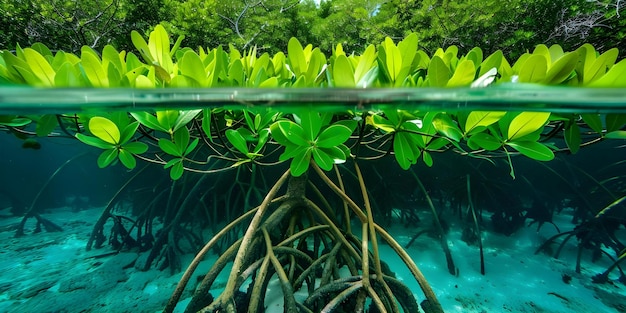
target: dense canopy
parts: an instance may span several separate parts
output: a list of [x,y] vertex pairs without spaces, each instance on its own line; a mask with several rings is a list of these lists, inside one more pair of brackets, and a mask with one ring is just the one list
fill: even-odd
[[577,48],[582,42],[592,43],[599,51],[615,47],[625,52],[626,19],[620,17],[622,8],[616,0],[568,0],[564,1],[536,0],[525,1],[517,0],[503,2],[494,0],[451,1],[445,0],[258,0],[217,1],[213,0],[142,0],[66,1],[0,0],[0,49],[13,49],[17,43],[25,45],[41,42],[53,50],[78,51],[84,44],[100,51],[107,43],[125,51],[133,48],[128,35],[132,29],[147,35],[157,23],[163,22],[173,36],[186,35],[185,45],[191,47],[211,47],[233,45],[240,50],[256,45],[259,51],[273,53],[286,50],[289,38],[296,37],[302,42],[312,44],[328,54],[336,44],[341,43],[348,53],[362,51],[370,44],[377,44],[388,36],[397,41],[412,32],[417,34],[421,48],[432,54],[437,47],[458,46],[463,52],[480,45],[488,54],[500,48],[507,55],[515,57],[539,44],[560,44],[565,50]]

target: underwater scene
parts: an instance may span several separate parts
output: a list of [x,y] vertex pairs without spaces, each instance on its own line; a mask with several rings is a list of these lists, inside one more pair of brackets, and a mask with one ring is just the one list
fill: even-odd
[[[347,140],[346,145],[362,142],[361,162],[337,163],[330,172],[322,170],[314,164],[298,178],[284,176],[290,163],[232,165],[231,159],[207,158],[205,171],[188,171],[175,180],[163,165],[140,161],[132,171],[118,162],[103,169],[98,167],[100,150],[63,135],[27,140],[15,133],[21,128],[6,127],[1,137],[0,186],[0,312],[163,312],[221,312],[214,300],[232,289],[232,312],[358,312],[359,292],[373,287],[373,294],[393,294],[394,298],[373,296],[362,302],[364,312],[381,312],[376,303],[405,312],[622,312],[626,310],[626,276],[622,270],[626,237],[626,148],[624,140],[603,140],[581,121],[581,143],[577,153],[555,150],[555,158],[548,163],[518,154],[494,153],[470,157],[459,149],[432,149],[434,164],[421,160],[405,171],[385,150],[390,145],[373,132]],[[254,213],[267,206],[269,212],[257,222],[262,224],[240,266],[233,264],[249,224],[255,223]],[[566,146],[564,135],[548,129],[539,134],[554,147]],[[373,272],[369,281],[363,281],[363,266],[384,273],[384,287]],[[217,137],[206,146],[226,149]],[[437,298],[440,308],[430,307],[429,300]],[[611,114],[590,114],[611,121]],[[234,265],[243,268],[231,277]],[[296,301],[293,311],[286,301]],[[362,223],[371,217],[375,223]]]
[[626,208],[626,61],[617,49],[604,46],[541,44],[516,56],[499,50],[450,46],[424,51],[417,33],[368,45],[360,52],[341,44],[324,50],[291,37],[277,53],[264,47],[225,45],[185,47],[182,33],[175,41],[168,24],[158,24],[149,32],[130,31],[131,51],[105,44],[97,49],[85,45],[74,51],[55,50],[40,42],[0,53],[0,312],[138,312],[285,313],[599,312],[625,312]]

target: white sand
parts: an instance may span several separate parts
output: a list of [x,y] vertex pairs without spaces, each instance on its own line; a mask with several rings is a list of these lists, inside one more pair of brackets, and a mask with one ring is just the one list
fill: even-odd
[[[535,226],[521,230],[510,237],[489,233],[483,233],[485,251],[486,275],[481,276],[478,248],[461,241],[460,229],[453,224],[448,237],[453,258],[459,270],[459,277],[448,274],[443,252],[437,241],[425,235],[419,237],[408,250],[432,286],[446,312],[620,312],[616,307],[626,308],[626,286],[619,283],[591,284],[591,277],[603,271],[609,264],[605,257],[596,264],[591,263],[589,250],[583,253],[582,274],[574,273],[576,240],[572,239],[558,261],[544,254],[534,255],[534,251],[544,239],[555,233],[553,225],[544,225],[538,234]],[[0,312],[158,312],[167,301],[182,273],[171,276],[168,270],[163,272],[152,270],[142,273],[131,267],[123,268],[137,258],[137,253],[126,253],[100,258],[90,258],[112,251],[108,247],[85,252],[85,246],[93,225],[100,214],[100,209],[92,209],[75,213],[62,208],[44,215],[64,228],[63,233],[33,233],[34,219],[28,222],[25,237],[14,238],[14,226],[21,220],[17,218],[0,218]],[[419,301],[423,300],[423,296],[412,276],[388,246],[382,245],[383,258],[400,279],[413,289]],[[413,232],[401,226],[388,229],[402,245],[406,244]],[[573,228],[566,214],[557,220],[562,232]],[[204,275],[211,264],[213,256],[201,264],[197,275]],[[562,274],[572,275],[569,285],[562,281]],[[183,258],[183,268],[188,264],[192,257],[188,255]],[[183,297],[184,305],[192,291],[187,290]],[[277,308],[281,305],[280,301],[271,303],[270,307]],[[618,278],[617,271],[609,277],[613,280]]]

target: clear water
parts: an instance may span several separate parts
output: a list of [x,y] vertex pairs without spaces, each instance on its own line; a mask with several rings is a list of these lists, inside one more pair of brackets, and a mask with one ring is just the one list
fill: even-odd
[[[626,141],[606,140],[582,148],[577,154],[557,153],[557,159],[543,164],[520,156],[512,159],[517,176],[513,180],[506,158],[494,158],[490,161],[462,156],[451,151],[435,154],[432,169],[420,162],[410,169],[420,177],[446,231],[446,237],[457,272],[451,276],[433,224],[433,216],[426,198],[410,172],[401,170],[392,157],[360,163],[377,222],[388,230],[408,252],[429,281],[446,312],[622,312],[626,310],[625,278],[618,268],[611,271],[605,283],[594,283],[594,277],[608,268],[626,243],[626,203],[619,203],[599,228],[591,225],[592,216],[626,194]],[[100,170],[95,163],[99,150],[62,137],[38,139],[41,149],[22,148],[23,141],[8,132],[0,134],[0,312],[156,312],[162,310],[194,254],[231,218],[262,201],[262,196],[285,169],[284,165],[259,168],[255,178],[247,169],[211,174],[194,196],[196,215],[182,217],[184,227],[179,241],[180,269],[171,272],[168,264],[156,262],[146,270],[140,264],[149,252],[138,247],[117,252],[110,234],[115,225],[113,217],[105,223],[103,245],[86,250],[95,223],[115,194],[143,165],[130,172],[119,165]],[[0,88],[0,114],[32,114],[205,107],[260,108],[290,110],[304,107],[319,110],[374,110],[392,105],[414,110],[516,110],[568,113],[626,113],[626,90],[616,89],[580,89],[510,85],[484,89],[276,90],[245,89],[171,90],[112,90]],[[153,207],[151,222],[155,237],[163,226],[168,192],[189,193],[188,187],[171,187],[167,171],[155,166],[148,168],[124,191],[111,212],[135,235],[132,221],[140,220],[141,207]],[[424,297],[411,275],[386,245],[381,245],[381,256],[398,278],[405,282],[420,303]],[[471,235],[474,228],[467,206],[467,183],[469,179],[482,235],[486,274],[480,275],[479,248]],[[26,209],[34,204],[41,216],[62,227],[62,232],[39,231],[35,218],[26,220],[24,236],[14,237]],[[580,232],[564,244],[558,259],[554,257],[563,236],[538,254],[534,253],[551,235],[591,226],[589,232]],[[213,263],[219,251],[213,251],[203,261],[189,284],[195,286]],[[347,164],[341,167],[352,198],[360,199],[352,167]],[[269,284],[265,312],[282,312],[282,302],[270,296],[277,286]],[[211,291],[214,296],[225,285],[227,277],[220,277]],[[578,243],[587,242],[581,251],[580,271],[576,271]],[[188,287],[177,310],[182,311],[193,287]],[[202,175],[189,173],[189,182],[199,181]],[[330,190],[321,189],[334,206]]]
[[536,85],[501,84],[496,86],[484,88],[436,88],[322,89],[318,88],[266,89],[242,88],[178,89],[35,89],[24,87],[3,87],[0,96],[0,114],[14,114],[61,113],[83,111],[112,110],[152,110],[158,108],[187,108],[222,107],[237,108],[262,107],[289,111],[294,108],[313,106],[317,110],[363,110],[378,109],[385,106],[394,105],[413,110],[502,110],[519,111],[523,110],[582,113],[593,112],[626,112],[626,90],[618,88],[583,88],[551,87]]

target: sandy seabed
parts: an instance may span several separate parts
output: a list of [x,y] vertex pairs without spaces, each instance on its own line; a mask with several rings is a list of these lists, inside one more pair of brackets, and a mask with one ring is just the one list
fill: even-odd
[[[611,282],[604,284],[593,284],[590,277],[603,271],[610,263],[606,257],[592,264],[589,251],[584,251],[581,274],[575,273],[576,240],[571,239],[558,260],[544,254],[534,254],[537,247],[547,238],[557,232],[552,225],[545,225],[538,231],[535,225],[523,229],[508,237],[486,231],[482,235],[485,255],[486,275],[481,275],[478,248],[462,242],[460,228],[452,223],[448,239],[454,261],[459,270],[459,276],[449,274],[439,242],[423,234],[407,249],[428,280],[446,312],[556,312],[560,313],[587,312],[626,312],[626,286],[616,281],[618,277],[618,270],[610,275]],[[145,272],[136,270],[134,265],[141,255],[131,252],[108,255],[112,250],[108,247],[86,251],[85,247],[93,226],[100,214],[101,208],[73,212],[68,208],[58,208],[43,215],[64,228],[63,232],[34,232],[34,218],[27,223],[25,237],[15,238],[15,228],[22,218],[3,216],[0,220],[0,312],[159,312],[168,300],[182,273],[171,275],[169,271],[150,270]],[[423,295],[407,268],[387,245],[381,245],[381,255],[398,277],[413,290],[419,302],[423,299]],[[400,244],[406,245],[415,231],[396,224],[388,229]],[[207,256],[194,275],[201,276],[207,272],[216,256]],[[562,231],[573,229],[567,214],[554,218]],[[282,300],[266,302],[268,312],[282,312]],[[187,288],[177,311],[182,312],[191,294],[191,288]],[[182,263],[185,267],[194,258],[192,254],[183,256]],[[573,277],[569,283],[564,282],[563,274]],[[224,285],[223,281],[214,285],[216,289]]]

